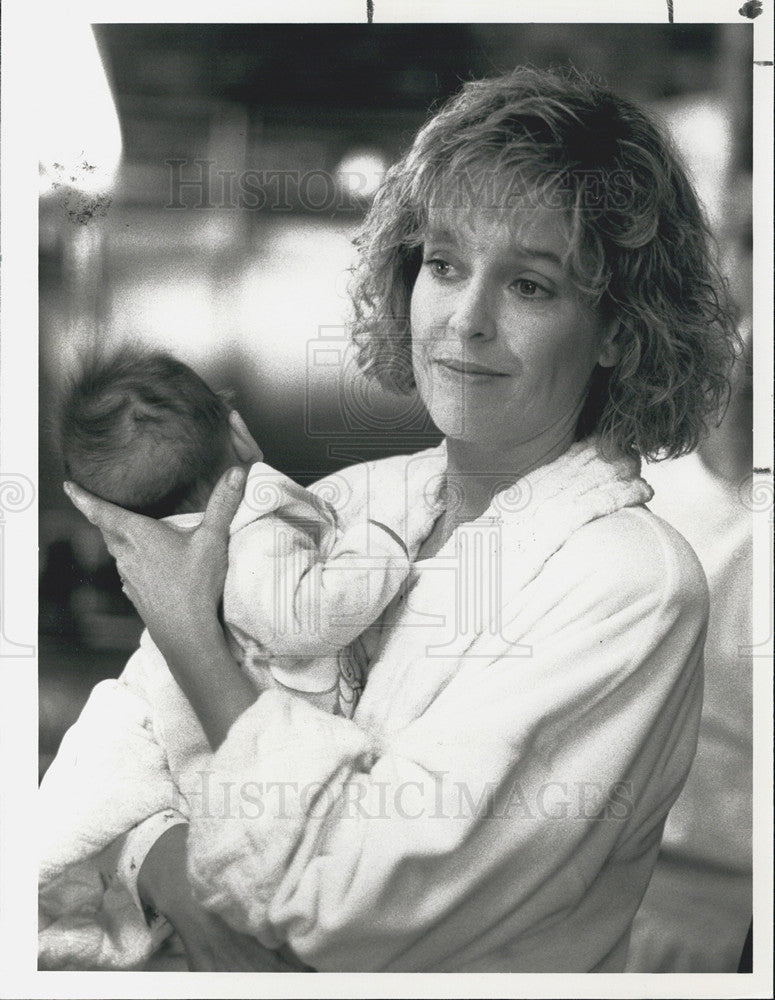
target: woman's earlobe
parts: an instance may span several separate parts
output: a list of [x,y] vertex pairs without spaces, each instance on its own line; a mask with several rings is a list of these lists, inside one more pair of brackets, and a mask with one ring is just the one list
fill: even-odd
[[611,326],[605,333],[599,352],[597,361],[600,367],[605,368],[610,368],[615,366],[621,358],[621,347],[619,342],[618,331],[617,327]]

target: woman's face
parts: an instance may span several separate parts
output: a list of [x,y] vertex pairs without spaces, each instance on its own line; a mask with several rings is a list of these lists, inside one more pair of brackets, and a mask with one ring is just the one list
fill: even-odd
[[422,262],[411,296],[412,362],[418,390],[436,425],[448,437],[495,448],[514,447],[545,437],[552,444],[568,433],[570,443],[595,363],[609,366],[616,362],[615,352],[596,312],[581,300],[562,262],[568,239],[564,213],[544,207],[526,209],[517,226],[503,224],[502,213],[471,212],[452,222],[430,224],[424,240]]

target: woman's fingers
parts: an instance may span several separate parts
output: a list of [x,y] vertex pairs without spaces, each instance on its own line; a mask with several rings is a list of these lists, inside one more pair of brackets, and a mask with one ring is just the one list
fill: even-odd
[[64,482],[64,488],[65,492],[72,502],[90,522],[101,530],[107,539],[108,535],[118,538],[125,538],[144,525],[148,523],[149,519],[104,500],[92,494],[71,482]]
[[218,915],[204,908],[194,899],[186,882],[184,891],[178,898],[178,905],[165,914],[179,935],[184,946],[189,966],[192,971],[249,971],[272,972],[304,971],[308,968],[297,960],[292,963],[285,958],[260,944],[256,939],[235,930]]
[[224,475],[214,489],[201,526],[190,531],[181,532],[166,524],[120,508],[91,494],[72,483],[66,483],[66,492],[78,509],[101,531],[110,554],[115,558],[124,591],[134,605],[160,649],[176,649],[182,638],[190,635],[194,623],[209,623],[218,627],[217,609],[222,596],[228,563],[227,556],[229,528],[242,498],[246,477],[245,469],[236,466]]
[[263,454],[237,410],[232,410],[229,418],[231,443],[240,461],[250,463],[263,461]]
[[240,467],[233,467],[223,476],[216,485],[209,500],[200,529],[205,528],[224,536],[228,534],[229,527],[236,513],[243,496],[246,479],[246,471]]

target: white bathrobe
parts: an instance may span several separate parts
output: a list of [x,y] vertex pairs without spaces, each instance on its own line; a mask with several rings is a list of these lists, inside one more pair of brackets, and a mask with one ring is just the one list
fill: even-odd
[[[686,777],[695,749],[702,690],[701,654],[707,615],[707,588],[698,562],[683,538],[642,507],[652,494],[630,462],[605,463],[586,442],[497,496],[484,516],[459,528],[435,558],[414,563],[408,593],[391,602],[373,639],[367,687],[352,720],[331,716],[277,690],[266,692],[238,719],[217,753],[202,752],[197,787],[190,788],[189,875],[196,895],[233,925],[273,948],[285,942],[308,964],[323,971],[615,971],[623,968],[630,925],[653,868],[664,820]],[[437,515],[446,454],[442,448],[355,467],[337,475],[342,524],[366,515],[395,526],[414,555]],[[152,737],[136,733],[148,756],[158,751]],[[160,792],[159,810],[174,804]]]

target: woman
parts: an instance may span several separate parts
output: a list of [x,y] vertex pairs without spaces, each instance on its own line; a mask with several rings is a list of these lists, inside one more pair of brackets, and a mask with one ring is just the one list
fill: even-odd
[[[354,290],[356,339],[363,368],[391,389],[417,390],[446,440],[439,448],[348,469],[332,478],[344,522],[367,508],[403,536],[415,561],[409,587],[372,630],[368,684],[353,720],[327,716],[276,691],[256,693],[229,654],[217,616],[225,570],[227,529],[245,481],[238,469],[216,489],[202,527],[185,537],[70,488],[74,503],[102,530],[131,596],[214,749],[202,773],[209,793],[191,804],[190,825],[178,824],[158,838],[139,867],[139,898],[167,917],[182,936],[193,968],[310,968],[332,971],[615,971],[623,969],[630,926],[654,865],[664,820],[692,764],[701,700],[701,653],[708,608],[704,577],[688,544],[644,508],[652,493],[639,475],[639,456],[676,455],[692,448],[723,397],[734,338],[695,194],[665,139],[635,106],[581,80],[523,68],[507,76],[471,83],[421,131],[409,153],[390,172],[365,223]],[[283,949],[288,966],[262,949]],[[213,790],[234,792],[214,807]]]

